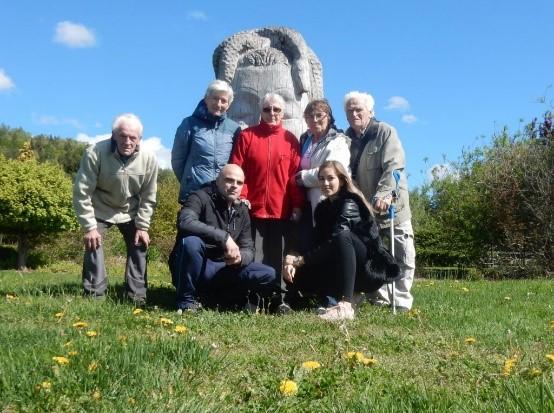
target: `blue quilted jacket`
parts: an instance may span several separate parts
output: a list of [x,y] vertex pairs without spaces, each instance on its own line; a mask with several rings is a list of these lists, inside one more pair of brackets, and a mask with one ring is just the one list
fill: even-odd
[[239,125],[225,115],[217,116],[210,114],[203,99],[197,106],[192,116],[185,118],[177,129],[173,145],[171,158],[172,168],[177,178],[180,182],[179,202],[183,203],[189,193],[198,189],[204,184],[215,180],[222,167],[228,163],[234,142],[240,131]]

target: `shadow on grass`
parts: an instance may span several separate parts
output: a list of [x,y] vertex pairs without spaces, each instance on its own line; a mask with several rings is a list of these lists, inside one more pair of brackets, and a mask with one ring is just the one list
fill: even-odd
[[[45,296],[53,297],[70,296],[84,296],[81,283],[69,282],[57,283],[30,286],[27,285],[12,289],[0,289],[0,298],[9,295],[23,296],[25,295],[34,297]],[[147,298],[147,306],[152,307],[156,306],[161,309],[170,310],[175,310],[175,291],[172,287],[158,286],[148,287]],[[105,300],[120,304],[133,302],[127,296],[127,291],[124,284],[117,284],[113,285],[109,285]]]

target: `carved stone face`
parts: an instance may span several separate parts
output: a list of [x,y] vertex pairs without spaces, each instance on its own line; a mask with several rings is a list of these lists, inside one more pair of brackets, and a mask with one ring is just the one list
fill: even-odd
[[283,63],[277,63],[269,66],[253,66],[237,67],[231,86],[234,92],[234,100],[228,112],[229,117],[238,122],[242,122],[249,126],[257,125],[260,120],[260,102],[266,93],[276,93],[284,97],[285,103],[282,125],[298,137],[307,129],[303,117],[303,111],[308,102],[307,94],[296,95],[293,83],[290,66]]

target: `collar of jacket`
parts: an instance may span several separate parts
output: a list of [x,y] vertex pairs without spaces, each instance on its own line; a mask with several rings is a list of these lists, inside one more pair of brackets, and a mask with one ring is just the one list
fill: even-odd
[[258,126],[258,129],[261,135],[264,136],[268,136],[274,134],[275,134],[283,128],[281,123],[280,123],[276,125],[271,125],[261,120]]
[[352,139],[356,139],[361,140],[366,134],[370,130],[370,126],[376,122],[379,121],[373,116],[368,123],[363,131],[359,137],[356,134],[356,133],[352,127],[350,127],[346,130],[345,134]]
[[[342,130],[338,129],[337,129],[331,125],[325,136],[322,137],[318,140],[317,145],[318,145],[324,142],[327,142],[335,138],[338,133],[342,133]],[[313,136],[312,134],[309,130],[305,132],[305,133],[301,138],[301,142],[302,144],[308,140],[313,141]]]
[[220,116],[217,116],[210,113],[203,98],[198,104],[193,114],[193,116],[198,118],[210,124],[216,125],[216,126],[222,123],[226,117],[226,113]]

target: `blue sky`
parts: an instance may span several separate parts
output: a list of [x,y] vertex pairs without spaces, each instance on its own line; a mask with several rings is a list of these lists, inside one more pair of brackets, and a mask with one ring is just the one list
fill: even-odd
[[0,0],[0,123],[25,129],[34,134],[44,133],[68,138],[93,139],[109,133],[112,118],[120,112],[134,112],[141,117],[145,126],[144,138],[166,166],[176,127],[184,117],[190,115],[214,75],[211,62],[213,50],[226,37],[239,31],[267,26],[285,26],[298,30],[323,63],[325,95],[332,104],[339,127],[347,127],[341,99],[350,90],[367,91],[375,97],[377,117],[394,125],[398,130],[406,152],[411,186],[421,185],[428,178],[427,169],[446,160],[456,160],[463,149],[486,143],[492,134],[507,125],[513,131],[548,108],[537,100],[546,94],[547,100],[554,103],[554,76],[553,29],[554,1],[429,0],[381,1],[244,1],[219,2],[162,0],[157,2],[123,1],[60,1]]

